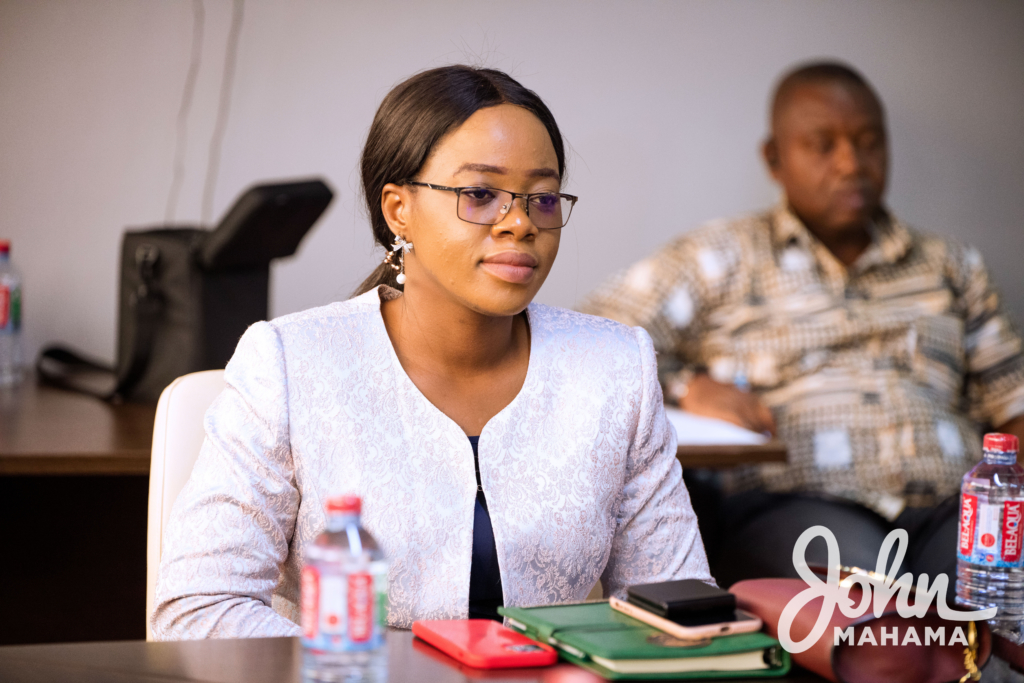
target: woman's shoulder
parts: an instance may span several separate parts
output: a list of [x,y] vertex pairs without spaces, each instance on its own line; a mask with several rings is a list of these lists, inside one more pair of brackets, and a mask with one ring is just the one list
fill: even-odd
[[[336,302],[288,314],[253,324],[242,336],[234,356],[268,356],[283,353],[290,355],[312,352],[322,352],[330,345],[335,345],[344,338],[351,338],[355,344],[372,341],[375,337],[376,324],[379,320],[379,300],[376,290],[345,301]],[[329,338],[330,344],[324,344]]]
[[294,333],[321,327],[342,325],[370,321],[379,314],[380,302],[377,291],[374,290],[353,298],[280,316],[267,322],[279,333]]
[[572,401],[574,396],[583,395],[602,404],[615,404],[630,412],[639,404],[636,400],[638,393],[643,392],[647,378],[656,371],[655,353],[650,338],[642,328],[629,326],[607,319],[560,308],[532,304],[529,309],[535,353],[531,353],[531,363],[536,360],[537,372],[545,377],[544,391],[563,393],[566,400]]
[[642,328],[628,326],[612,320],[567,309],[541,304],[531,304],[529,308],[531,326],[550,341],[567,343],[576,348],[585,345],[593,351],[605,354],[627,354],[635,356],[642,346],[651,345],[650,338]]

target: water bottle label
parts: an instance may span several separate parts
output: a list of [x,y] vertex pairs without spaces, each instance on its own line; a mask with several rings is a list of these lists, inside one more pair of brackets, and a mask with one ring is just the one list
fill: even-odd
[[1024,500],[1014,499],[991,503],[984,497],[964,494],[961,499],[958,558],[971,563],[990,567],[1011,568],[1024,567],[1022,555],[1022,522],[1024,518]]
[[1001,554],[1004,561],[1017,565],[1021,565],[1021,522],[1024,515],[1024,500],[1005,501],[1002,528]]
[[320,580],[319,623],[319,631],[326,636],[344,638],[346,628],[345,611],[347,593],[344,578],[337,576],[321,576]]
[[353,573],[348,576],[348,604],[349,638],[354,643],[364,643],[370,640],[374,630],[373,616],[374,610],[373,579],[368,573]]
[[377,606],[376,615],[378,628],[382,629],[386,629],[387,625],[388,609],[387,578],[387,567],[383,562],[371,564],[370,568],[373,579],[374,591],[376,596]]
[[308,566],[303,569],[301,576],[301,625],[303,632],[303,639],[312,640],[316,638],[318,629],[320,595],[319,590],[319,573],[314,567]]
[[5,332],[17,332],[20,328],[20,288],[16,287],[12,289],[6,285],[0,284],[0,331]]
[[333,652],[374,649],[382,644],[384,623],[380,616],[382,601],[377,589],[379,583],[371,572],[354,572],[347,575],[322,574],[315,565],[308,565],[303,569],[301,577],[301,617],[304,646],[316,650]]

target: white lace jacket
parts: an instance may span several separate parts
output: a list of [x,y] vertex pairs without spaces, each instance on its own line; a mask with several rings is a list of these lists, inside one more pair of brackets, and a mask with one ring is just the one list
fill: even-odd
[[[463,431],[419,392],[397,359],[380,315],[380,299],[399,295],[383,287],[354,299],[252,325],[242,338],[226,372],[227,386],[205,417],[206,439],[190,480],[175,503],[164,542],[152,631],[159,640],[297,635],[299,578],[304,547],[325,528],[324,501],[330,495],[351,492],[363,496],[363,522],[392,561],[389,576],[389,624],[407,628],[414,620],[467,617],[476,484],[472,447]],[[480,471],[495,537],[505,604],[515,606],[580,600],[600,578],[606,594],[620,594],[632,584],[691,577],[711,581],[703,547],[676,455],[676,436],[665,417],[652,344],[646,332],[595,317],[536,304],[527,308],[532,340],[527,375],[519,395],[485,426],[479,440]]]

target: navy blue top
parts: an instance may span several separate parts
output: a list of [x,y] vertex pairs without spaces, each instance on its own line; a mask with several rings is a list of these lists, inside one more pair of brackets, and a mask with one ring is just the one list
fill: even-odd
[[502,621],[502,617],[497,613],[497,608],[503,605],[503,595],[498,560],[493,532],[486,501],[482,488],[479,464],[478,447],[479,436],[470,436],[469,439],[473,450],[477,484],[477,492],[475,508],[469,599],[469,618],[477,619],[484,618]]

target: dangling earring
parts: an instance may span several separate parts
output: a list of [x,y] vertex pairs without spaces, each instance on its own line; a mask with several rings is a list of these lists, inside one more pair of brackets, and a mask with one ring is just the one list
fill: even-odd
[[[397,284],[404,284],[406,280],[404,269],[404,257],[406,253],[413,250],[413,243],[407,241],[401,236],[396,236],[393,244],[383,261],[399,273],[396,278]],[[397,255],[397,263],[394,261]]]

